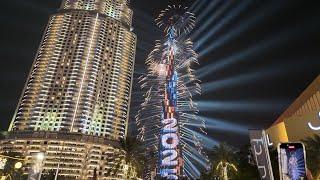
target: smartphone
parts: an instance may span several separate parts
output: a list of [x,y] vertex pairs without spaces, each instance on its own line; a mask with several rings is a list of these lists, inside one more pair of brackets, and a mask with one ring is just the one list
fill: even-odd
[[307,180],[307,173],[305,148],[303,144],[298,142],[296,143],[283,143],[279,144],[278,148],[279,168],[280,176],[280,180]]

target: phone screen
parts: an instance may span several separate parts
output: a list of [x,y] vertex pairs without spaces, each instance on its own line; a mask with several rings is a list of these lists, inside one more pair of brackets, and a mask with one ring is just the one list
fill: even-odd
[[306,174],[305,159],[304,148],[302,144],[300,143],[284,143],[280,145],[279,159],[280,167],[280,175],[282,176],[281,180],[306,180]]

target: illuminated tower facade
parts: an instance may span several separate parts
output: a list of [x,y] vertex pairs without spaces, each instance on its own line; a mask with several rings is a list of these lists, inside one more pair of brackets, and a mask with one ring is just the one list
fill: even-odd
[[[10,133],[7,139],[11,143],[0,143],[0,150],[12,149],[23,152],[29,159],[35,151],[43,151],[47,153],[43,169],[54,169],[58,166],[62,166],[61,158],[65,159],[61,174],[70,178],[76,178],[87,179],[93,176],[93,169],[97,170],[99,177],[103,177],[107,170],[111,168],[112,164],[110,157],[117,151],[118,141],[126,136],[133,75],[136,41],[136,36],[132,31],[132,13],[127,0],[63,0],[59,11],[50,17],[49,21],[33,64],[11,124],[9,128]],[[114,176],[121,179],[121,174]]]
[[136,36],[130,31],[132,16],[132,12],[128,6],[126,0],[64,0],[58,13],[50,17],[49,22],[18,106],[9,131],[54,131],[75,132],[106,137],[110,139],[118,139],[125,136],[128,117],[132,76],[134,63]]
[[[144,100],[136,117],[136,121],[139,128],[140,137],[146,147],[147,160],[148,162],[145,173],[144,179],[152,179],[155,177],[159,179],[199,179],[201,170],[207,167],[208,163],[207,157],[203,151],[201,139],[205,133],[205,122],[197,116],[198,112],[197,105],[192,99],[194,95],[198,95],[201,91],[200,82],[195,76],[192,67],[198,63],[197,58],[197,54],[193,49],[193,44],[191,40],[188,36],[191,30],[195,25],[195,17],[193,13],[187,11],[187,8],[180,5],[172,5],[161,11],[156,21],[157,25],[164,30],[164,39],[156,41],[154,48],[149,55],[146,61],[148,73],[140,77],[141,88],[145,91]],[[191,128],[195,125],[198,128]]]

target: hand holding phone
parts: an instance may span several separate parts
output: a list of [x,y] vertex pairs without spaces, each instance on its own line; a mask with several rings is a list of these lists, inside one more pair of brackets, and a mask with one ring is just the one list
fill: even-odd
[[307,180],[306,161],[305,149],[303,144],[301,143],[280,143],[278,147],[279,166],[280,174],[280,179],[283,180]]

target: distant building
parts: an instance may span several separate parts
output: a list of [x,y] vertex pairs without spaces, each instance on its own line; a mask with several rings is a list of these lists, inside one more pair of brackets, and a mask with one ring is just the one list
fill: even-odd
[[276,145],[281,142],[295,141],[299,141],[312,136],[316,134],[320,136],[320,74],[307,88],[287,109],[276,121],[271,127],[266,130],[272,142]]
[[[136,43],[136,35],[131,31],[132,19],[132,11],[129,7],[127,0],[64,0],[58,12],[51,16],[43,37],[13,119],[9,129],[10,134],[5,141],[1,141],[0,151],[11,150],[20,151],[30,159],[33,153],[41,151],[47,152],[43,169],[56,169],[59,163],[59,174],[72,178],[88,179],[93,177],[93,172],[96,167],[99,180],[103,178],[112,165],[113,154],[118,150],[119,140],[126,136],[129,113]],[[115,178],[123,179],[121,175]]]

